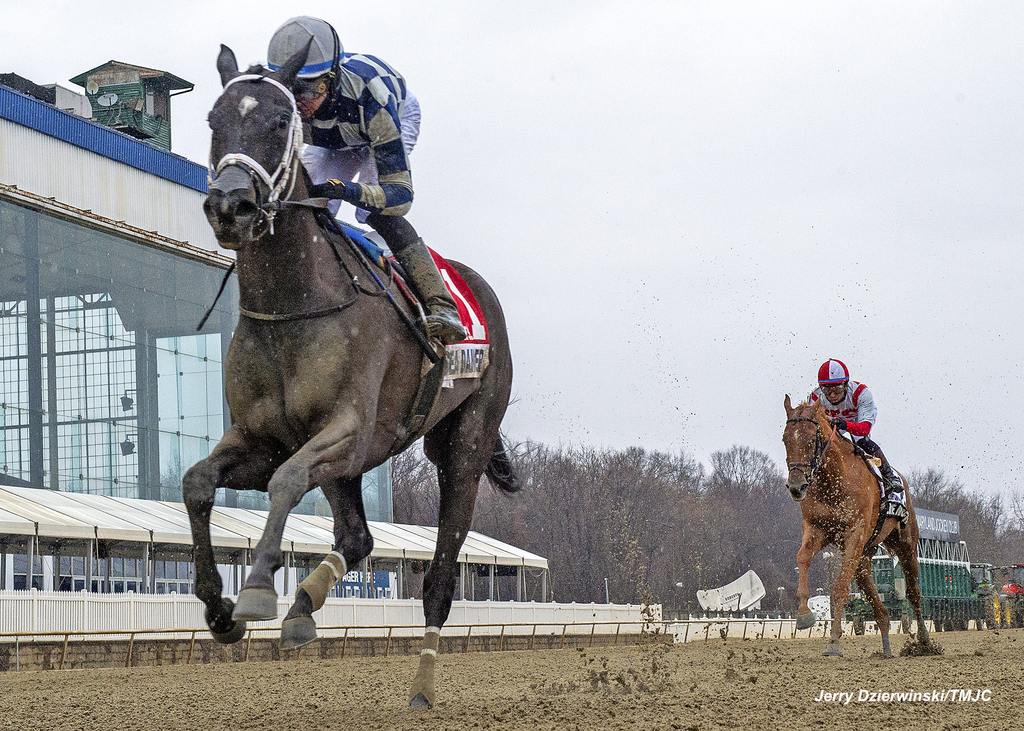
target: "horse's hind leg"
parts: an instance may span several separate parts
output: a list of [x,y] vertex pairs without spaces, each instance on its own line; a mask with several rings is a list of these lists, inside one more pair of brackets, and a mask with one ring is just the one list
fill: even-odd
[[871,571],[872,562],[870,556],[864,556],[858,565],[856,577],[858,584],[867,596],[873,608],[875,620],[881,634],[884,657],[892,657],[889,634],[890,626],[890,619],[886,608],[883,603],[875,585]]
[[298,587],[295,600],[282,625],[281,648],[287,650],[296,649],[316,639],[316,625],[311,615],[322,606],[329,592],[350,568],[370,554],[373,547],[373,540],[367,524],[362,497],[362,475],[321,486],[331,508],[333,519],[334,549],[321,563]]
[[892,549],[897,555],[900,561],[906,582],[907,596],[914,610],[917,623],[917,640],[920,645],[928,645],[930,641],[929,633],[923,617],[919,579],[919,567],[917,553],[917,541],[909,529],[900,532],[899,541],[891,545]]
[[435,669],[441,630],[450,612],[456,584],[459,553],[470,527],[480,478],[486,469],[499,435],[498,430],[507,402],[497,395],[478,392],[430,433],[424,444],[426,455],[437,465],[440,491],[440,501],[437,540],[434,556],[424,578],[424,596],[423,603],[426,626],[418,669],[409,693],[409,705],[415,709],[426,709],[433,706],[435,695]]
[[260,488],[266,485],[276,465],[273,455],[249,445],[235,429],[227,432],[208,457],[197,463],[187,471],[183,479],[183,497],[189,517],[193,539],[196,577],[195,594],[206,606],[205,618],[213,636],[218,642],[229,644],[240,640],[245,630],[245,622],[232,620],[234,603],[221,597],[222,581],[216,566],[210,536],[210,520],[216,488],[220,486],[242,489]]

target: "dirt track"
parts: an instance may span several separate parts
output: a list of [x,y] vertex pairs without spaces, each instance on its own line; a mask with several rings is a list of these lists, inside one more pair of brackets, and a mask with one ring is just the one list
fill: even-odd
[[[874,637],[845,639],[846,658],[822,658],[823,640],[737,641],[697,644],[469,654],[443,656],[437,708],[424,715],[405,709],[405,690],[414,670],[414,657],[358,658],[338,660],[4,674],[0,676],[0,729],[71,729],[166,730],[231,729],[464,728],[731,728],[1012,728],[1024,704],[1024,630],[938,635],[946,654],[936,657],[874,658],[880,642]],[[991,689],[991,701],[971,703],[857,703],[857,690],[920,691],[949,688]],[[850,705],[814,701],[820,690],[854,692]],[[896,636],[893,645],[897,653],[907,638]]]

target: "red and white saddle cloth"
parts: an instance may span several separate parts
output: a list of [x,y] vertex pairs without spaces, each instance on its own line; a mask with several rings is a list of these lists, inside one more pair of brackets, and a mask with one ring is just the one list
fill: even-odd
[[[443,378],[442,387],[452,387],[454,379],[467,378],[480,378],[489,364],[489,331],[485,315],[474,294],[459,272],[443,257],[431,248],[431,254],[444,282],[457,306],[461,321],[468,334],[467,339],[447,346],[446,371]],[[403,281],[402,288],[407,297],[415,297]]]

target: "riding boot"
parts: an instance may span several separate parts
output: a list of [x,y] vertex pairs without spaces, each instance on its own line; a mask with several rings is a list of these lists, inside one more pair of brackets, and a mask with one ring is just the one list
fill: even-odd
[[898,493],[903,491],[903,486],[902,481],[892,468],[886,459],[883,458],[879,469],[885,484],[885,492],[887,496],[891,493]]
[[439,271],[429,251],[420,237],[414,242],[395,252],[396,258],[402,265],[410,279],[412,284],[424,301],[427,312],[426,320],[428,336],[447,345],[463,340],[467,337],[467,333],[461,322],[457,307],[442,279]]

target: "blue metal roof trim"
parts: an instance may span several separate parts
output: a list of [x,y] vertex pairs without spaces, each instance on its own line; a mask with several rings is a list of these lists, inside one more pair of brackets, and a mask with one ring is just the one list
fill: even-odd
[[4,86],[0,86],[0,117],[100,155],[203,193],[207,193],[207,171],[205,167],[180,156],[164,151],[107,127],[64,111]]

